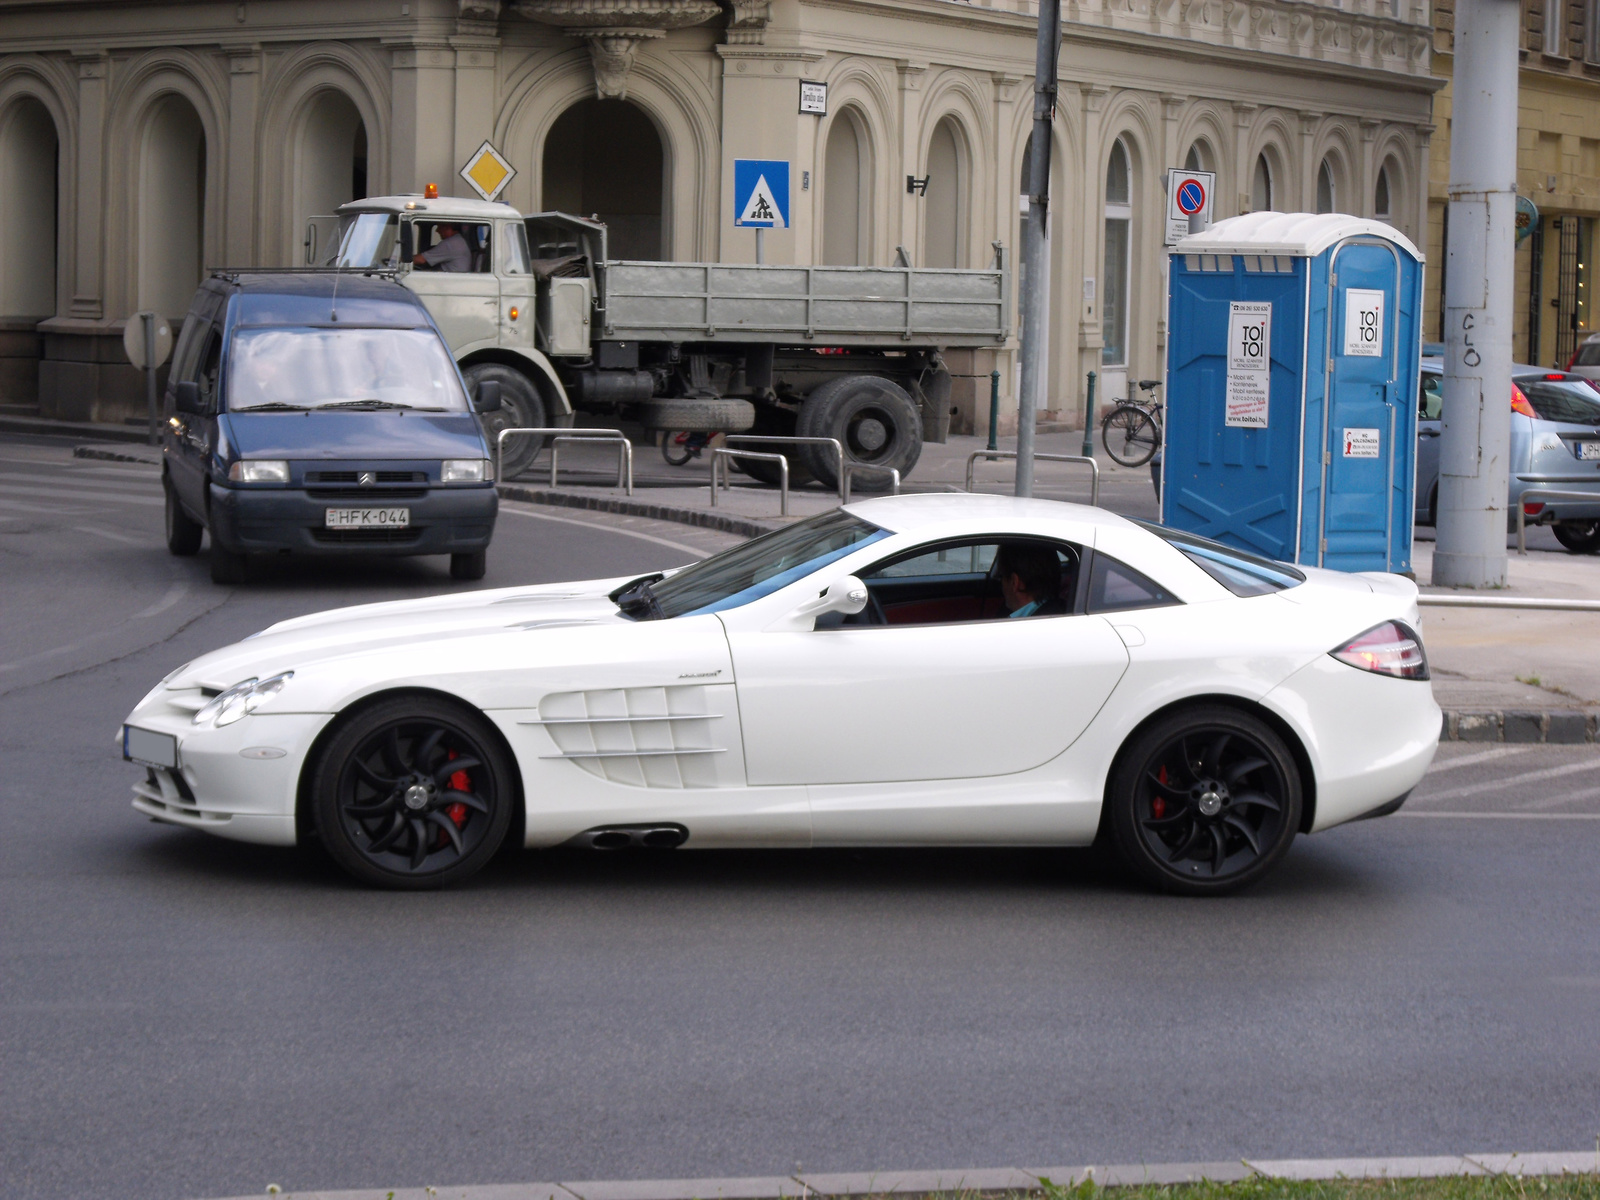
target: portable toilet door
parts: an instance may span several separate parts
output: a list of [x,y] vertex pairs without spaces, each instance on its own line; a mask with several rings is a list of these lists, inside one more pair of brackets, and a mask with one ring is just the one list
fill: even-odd
[[1321,471],[1313,534],[1302,542],[1316,547],[1314,564],[1344,570],[1409,570],[1415,459],[1414,401],[1419,347],[1416,341],[1416,290],[1406,285],[1419,274],[1390,239],[1356,235],[1342,240],[1313,262],[1312,292],[1320,292],[1326,346],[1326,403],[1321,405]]

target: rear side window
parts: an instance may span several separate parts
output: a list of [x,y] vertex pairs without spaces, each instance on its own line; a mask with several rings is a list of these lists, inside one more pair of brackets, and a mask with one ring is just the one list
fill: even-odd
[[1534,379],[1518,379],[1516,383],[1540,419],[1548,421],[1592,425],[1600,424],[1600,395],[1586,383],[1573,380],[1557,381]]
[[1174,605],[1180,603],[1177,599],[1140,572],[1100,552],[1096,552],[1093,557],[1087,607],[1089,613],[1105,613]]
[[1441,376],[1430,372],[1423,372],[1420,377],[1419,390],[1418,416],[1420,420],[1434,421],[1440,419],[1442,410]]
[[1241,597],[1255,596],[1288,589],[1303,583],[1307,576],[1289,564],[1258,556],[1214,540],[1141,521],[1137,523],[1168,542],[1228,590]]
[[1600,342],[1592,341],[1587,341],[1579,347],[1576,359],[1577,365],[1591,366],[1600,365]]

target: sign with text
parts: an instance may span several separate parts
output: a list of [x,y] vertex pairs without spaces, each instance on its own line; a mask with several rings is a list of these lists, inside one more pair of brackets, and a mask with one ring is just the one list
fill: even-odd
[[1350,288],[1345,290],[1345,335],[1344,354],[1348,356],[1381,357],[1383,353],[1383,321],[1385,294],[1380,290]]
[[1342,441],[1344,458],[1376,459],[1380,457],[1380,432],[1378,428],[1344,428]]
[[1212,197],[1215,175],[1211,172],[1172,169],[1167,172],[1167,210],[1165,226],[1165,244],[1169,246],[1188,236],[1192,217],[1199,217],[1203,227],[1210,225],[1212,216]]
[[787,228],[789,224],[790,196],[790,163],[785,160],[760,160],[734,159],[734,225],[762,228]]
[[824,81],[800,80],[799,105],[799,112],[803,114],[827,115],[827,94],[828,84]]
[[1264,429],[1268,427],[1270,392],[1270,358],[1272,306],[1270,302],[1230,302],[1225,405],[1225,426]]

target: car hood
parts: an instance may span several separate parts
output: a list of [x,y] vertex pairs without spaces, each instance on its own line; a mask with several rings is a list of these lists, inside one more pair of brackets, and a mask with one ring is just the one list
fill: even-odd
[[400,411],[344,411],[280,412],[229,412],[222,419],[227,441],[241,457],[328,460],[372,459],[487,458],[486,442],[476,416],[471,413],[427,413]]

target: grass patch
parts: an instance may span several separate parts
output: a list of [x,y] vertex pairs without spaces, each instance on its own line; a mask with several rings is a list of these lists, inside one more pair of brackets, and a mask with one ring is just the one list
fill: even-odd
[[1410,1179],[1361,1179],[1318,1181],[1293,1181],[1262,1177],[1233,1182],[1207,1182],[1177,1185],[1138,1185],[1101,1189],[1091,1181],[1078,1186],[1048,1186],[1043,1189],[1045,1200],[1183,1200],[1600,1200],[1600,1174],[1519,1177],[1511,1174]]

